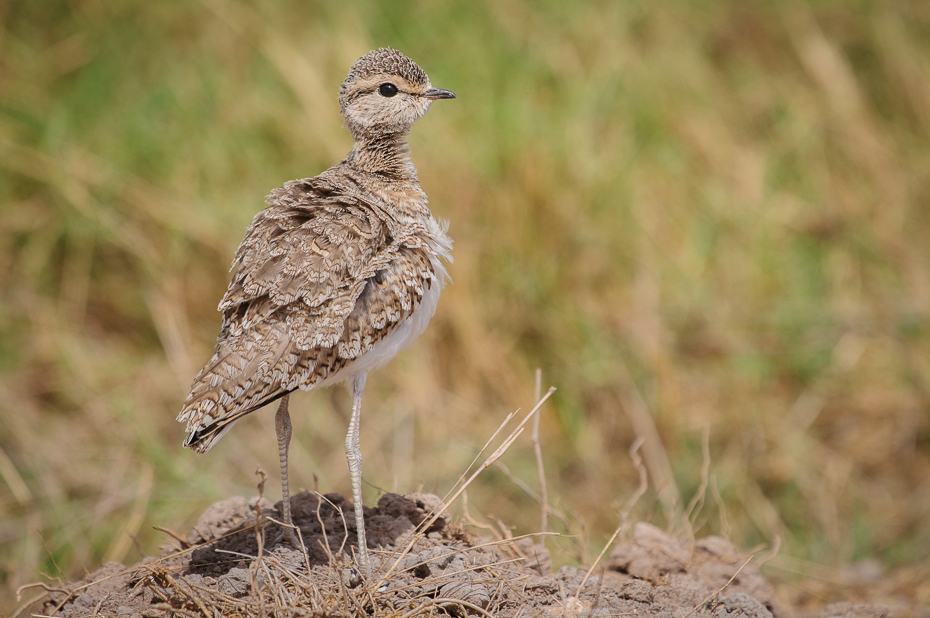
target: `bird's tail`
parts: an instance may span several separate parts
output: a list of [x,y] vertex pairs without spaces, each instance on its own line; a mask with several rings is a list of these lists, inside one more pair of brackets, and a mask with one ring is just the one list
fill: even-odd
[[283,332],[271,330],[263,333],[251,332],[220,342],[213,357],[196,378],[177,418],[178,422],[186,422],[188,434],[183,445],[202,453],[208,451],[242,417],[282,397],[292,390],[282,386],[282,380],[288,372],[282,370],[282,363],[287,364],[290,342]]

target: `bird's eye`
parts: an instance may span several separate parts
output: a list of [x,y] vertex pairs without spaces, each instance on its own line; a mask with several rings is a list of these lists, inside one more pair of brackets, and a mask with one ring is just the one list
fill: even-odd
[[391,97],[395,96],[398,92],[398,88],[394,84],[390,83],[383,83],[379,88],[379,92],[382,96],[387,97]]

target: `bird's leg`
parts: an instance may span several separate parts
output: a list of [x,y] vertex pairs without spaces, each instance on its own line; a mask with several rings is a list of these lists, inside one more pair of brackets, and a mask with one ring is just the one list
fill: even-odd
[[350,380],[349,387],[353,401],[352,412],[345,445],[348,465],[352,484],[355,515],[358,537],[359,561],[363,577],[369,579],[371,571],[365,531],[361,485],[362,459],[359,443],[360,411],[362,395],[368,373],[364,373]]
[[288,481],[288,455],[289,443],[292,433],[292,427],[288,409],[289,393],[282,398],[275,419],[275,427],[278,441],[280,465],[282,492],[282,514],[285,525],[282,530],[283,535],[296,549],[300,549],[300,545],[292,527],[289,490]]

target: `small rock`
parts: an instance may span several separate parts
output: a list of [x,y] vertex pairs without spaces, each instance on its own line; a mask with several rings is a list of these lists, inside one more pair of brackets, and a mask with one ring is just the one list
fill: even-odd
[[747,594],[743,593],[735,593],[723,597],[719,600],[715,614],[716,618],[734,618],[738,616],[749,618],[773,618],[772,614],[761,602]]
[[[413,514],[407,515],[413,524],[417,526],[443,507],[443,502],[439,497],[433,494],[423,493],[411,493],[403,497],[414,503],[417,508],[417,512]],[[448,515],[442,514],[427,530],[427,532],[441,531],[448,525]]]
[[546,578],[536,575],[531,575],[527,578],[525,588],[529,591],[538,591],[543,594],[554,595],[558,593],[559,589],[556,583],[550,578]]
[[666,580],[654,588],[654,602],[672,604],[690,607],[698,606],[714,590],[696,576],[689,574],[674,573],[669,575]]
[[569,596],[562,604],[565,612],[569,615],[582,615],[591,609],[591,603],[588,601],[579,599],[574,596]]
[[192,543],[199,543],[212,540],[226,532],[250,522],[254,523],[254,513],[244,497],[237,496],[213,504],[205,510],[195,525],[192,533],[188,537]]
[[464,557],[460,554],[456,554],[448,563],[445,569],[448,572],[457,572],[462,571],[468,568],[468,565]]
[[654,594],[654,587],[646,581],[636,579],[632,579],[622,583],[619,587],[619,597],[625,599],[648,604],[653,602]]
[[640,521],[634,528],[633,538],[630,542],[618,544],[614,549],[607,563],[609,569],[627,573],[638,578],[650,581],[656,581],[666,574],[685,572],[691,561],[690,554],[683,544],[653,525]]
[[73,607],[82,608],[93,609],[96,603],[95,599],[88,594],[80,594],[71,603]]
[[233,568],[227,573],[219,577],[217,581],[217,589],[223,593],[236,598],[244,597],[248,592],[250,584],[250,579],[248,570],[240,568]]
[[289,545],[277,545],[271,553],[279,560],[283,563],[291,567],[299,567],[304,565],[306,561],[305,555],[303,552],[296,550]]
[[[441,546],[437,546],[422,551],[415,555],[414,560],[414,564],[420,564],[414,570],[414,574],[421,578],[431,575],[437,576],[452,563],[456,556],[455,551],[449,547]],[[424,567],[427,571],[425,576],[420,574],[424,572]]]
[[526,558],[525,567],[534,570],[541,575],[546,575],[551,573],[552,562],[550,552],[542,546],[535,543],[533,539],[529,537],[525,537],[515,542],[514,544],[521,555]]
[[575,567],[566,565],[561,567],[557,574],[557,578],[569,585],[573,584],[577,585],[583,577],[584,572]]
[[370,517],[366,515],[366,528],[369,528],[368,534],[370,541],[377,545],[398,545],[411,536],[415,529],[413,523],[407,518],[402,516],[394,517],[381,514]]
[[[402,561],[399,566],[399,571],[403,572],[408,571],[415,572],[419,564],[419,560],[416,554],[408,554]],[[428,574],[428,568],[427,570],[427,576]]]
[[719,559],[725,559],[729,560],[739,556],[732,544],[724,538],[717,536],[710,536],[695,541],[695,548],[696,552],[703,552]]
[[[440,589],[439,595],[444,598],[454,599],[464,601],[485,610],[490,605],[490,592],[486,586],[474,582],[464,581],[455,581],[444,584]],[[474,610],[467,609],[470,614]]]

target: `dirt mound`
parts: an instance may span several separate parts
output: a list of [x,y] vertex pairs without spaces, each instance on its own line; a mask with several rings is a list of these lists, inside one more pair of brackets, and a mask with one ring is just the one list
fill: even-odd
[[[374,509],[365,508],[366,522],[375,575],[362,586],[348,559],[355,539],[353,506],[337,493],[324,496],[303,492],[292,499],[293,517],[308,551],[296,551],[285,540],[277,541],[278,528],[266,518],[280,515],[264,501],[252,505],[245,498],[232,498],[209,507],[187,538],[132,567],[110,562],[85,580],[54,592],[32,609],[45,615],[106,617],[301,615],[328,616],[386,615],[406,616],[429,615],[443,610],[449,615],[534,616],[697,616],[765,618],[787,616],[774,599],[772,588],[748,558],[719,537],[703,538],[690,547],[645,522],[635,525],[631,540],[619,543],[602,567],[588,576],[585,570],[566,566],[551,574],[548,553],[528,538],[499,542],[477,538],[441,518],[420,534],[413,533],[441,501],[430,494],[384,495]],[[878,606],[836,606],[827,615],[883,616],[888,613]]]

